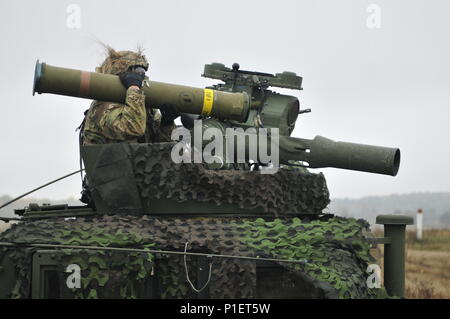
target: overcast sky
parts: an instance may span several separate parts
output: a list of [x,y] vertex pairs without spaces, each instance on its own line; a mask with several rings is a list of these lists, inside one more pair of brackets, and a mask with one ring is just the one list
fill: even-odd
[[[1,121],[0,194],[18,195],[78,168],[78,136],[75,130],[82,120],[83,112],[91,102],[87,100],[46,94],[31,96],[36,58],[52,65],[93,71],[104,58],[103,49],[97,44],[96,38],[119,50],[132,50],[141,42],[150,61],[150,76],[153,80],[202,87],[213,84],[213,80],[200,77],[205,63],[220,62],[229,66],[238,61],[243,69],[272,73],[291,71],[303,76],[303,92],[282,90],[299,97],[302,108],[312,108],[312,113],[300,116],[293,136],[309,138],[320,135],[336,140],[396,147],[402,150],[402,163],[397,177],[334,169],[314,170],[325,172],[332,197],[354,197],[426,191],[450,191],[450,89],[450,0],[343,1],[282,1],[181,1],[21,1],[1,0],[0,5],[0,73]],[[80,189],[79,175],[36,193],[32,196],[56,198],[78,197]],[[79,29],[74,22],[70,4],[76,4],[80,11]],[[372,9],[375,3],[380,10],[379,29]]]

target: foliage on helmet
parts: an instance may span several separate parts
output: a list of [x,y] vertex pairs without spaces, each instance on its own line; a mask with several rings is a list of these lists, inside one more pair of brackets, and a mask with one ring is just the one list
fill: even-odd
[[117,51],[110,47],[105,45],[106,52],[107,56],[103,63],[100,66],[96,68],[96,72],[101,73],[108,74],[112,74],[116,75],[122,72],[126,72],[130,67],[137,66],[142,66],[146,70],[148,70],[149,64],[143,52],[143,48],[138,48],[137,52],[129,51]]

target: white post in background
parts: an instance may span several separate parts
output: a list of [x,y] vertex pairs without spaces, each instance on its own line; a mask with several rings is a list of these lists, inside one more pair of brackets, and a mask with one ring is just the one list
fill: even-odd
[[416,224],[416,239],[420,241],[422,240],[423,236],[423,213],[422,209],[418,209],[417,213]]

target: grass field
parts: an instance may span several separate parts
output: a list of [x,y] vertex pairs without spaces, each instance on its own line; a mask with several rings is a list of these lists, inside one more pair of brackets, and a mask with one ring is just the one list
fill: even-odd
[[[415,238],[415,231],[407,231],[406,262],[406,298],[418,298],[422,299],[441,298],[450,298],[450,229],[431,229],[424,231],[423,240],[419,242]],[[380,265],[382,265],[383,251],[381,244],[379,249],[374,255],[379,258]],[[374,233],[378,237],[382,235],[382,231],[378,231]]]

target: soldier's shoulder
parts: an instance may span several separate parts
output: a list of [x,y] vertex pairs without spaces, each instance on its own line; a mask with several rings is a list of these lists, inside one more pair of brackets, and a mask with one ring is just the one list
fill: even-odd
[[121,105],[116,103],[111,102],[99,101],[93,101],[88,112],[87,117],[87,121],[90,122],[99,123],[101,120],[103,118],[114,109],[121,107]]
[[91,105],[90,109],[96,113],[100,112],[101,113],[105,112],[109,110],[115,109],[125,106],[122,104],[113,102],[97,101],[93,101]]

